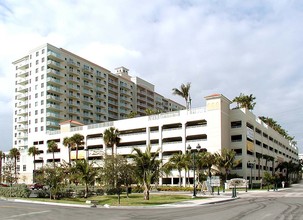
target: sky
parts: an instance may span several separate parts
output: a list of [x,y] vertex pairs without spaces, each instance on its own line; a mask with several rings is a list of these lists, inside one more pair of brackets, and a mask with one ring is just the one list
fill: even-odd
[[116,67],[124,66],[130,70],[130,75],[140,77],[154,85],[157,92],[175,101],[185,104],[182,98],[172,95],[172,88],[179,88],[182,83],[191,83],[191,95],[193,108],[205,106],[204,96],[219,92],[231,100],[242,93],[255,96],[256,105],[253,112],[256,116],[264,116],[273,118],[297,141],[300,153],[303,153],[303,141],[302,132],[303,116],[302,112],[303,106],[303,1],[299,0],[155,0],[88,0],[84,1],[76,0],[20,0],[0,0],[0,131],[1,137],[0,150],[8,150],[13,147],[12,135],[14,85],[14,71],[12,62],[27,54],[32,49],[46,43],[68,50],[89,60],[113,72]]

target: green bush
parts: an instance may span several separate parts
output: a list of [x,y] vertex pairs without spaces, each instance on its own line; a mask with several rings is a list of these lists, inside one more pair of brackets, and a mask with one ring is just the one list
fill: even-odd
[[193,187],[187,187],[171,186],[158,186],[157,189],[159,191],[193,191]]
[[30,191],[25,184],[18,184],[20,185],[15,185],[11,187],[0,187],[0,196],[5,197],[15,197],[24,198],[28,198],[30,194]]

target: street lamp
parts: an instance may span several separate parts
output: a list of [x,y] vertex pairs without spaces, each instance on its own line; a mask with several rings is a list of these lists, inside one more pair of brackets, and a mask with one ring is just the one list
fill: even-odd
[[[195,162],[195,151],[193,151],[193,176],[194,174],[193,179],[193,188],[194,186],[193,192],[193,196],[191,197],[195,198],[196,196],[196,190],[195,175],[195,168],[196,170],[195,164],[196,160]],[[199,152],[201,148],[202,147],[198,144],[196,148],[197,151]],[[188,145],[187,149],[190,153],[192,149],[190,145]]]
[[250,166],[251,170],[250,179],[250,181],[251,191],[253,187],[252,186],[252,170],[255,163],[255,161],[251,162],[252,161],[248,161],[248,165]]

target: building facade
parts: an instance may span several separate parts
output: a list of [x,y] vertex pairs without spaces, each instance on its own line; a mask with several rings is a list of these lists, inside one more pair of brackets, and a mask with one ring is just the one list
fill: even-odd
[[[222,148],[227,148],[235,150],[236,154],[236,158],[241,160],[241,163],[231,171],[246,179],[259,180],[262,176],[264,172],[272,172],[278,162],[287,161],[299,162],[298,153],[298,148],[294,146],[286,139],[270,127],[265,124],[251,112],[246,109],[234,109],[230,107],[232,101],[220,94],[216,94],[205,97],[207,106],[201,108],[197,108],[186,110],[182,110],[134,118],[86,125],[82,125],[75,121],[69,120],[61,123],[60,130],[53,131],[34,137],[28,145],[34,145],[40,150],[40,154],[36,157],[36,161],[33,161],[33,157],[27,155],[27,150],[21,151],[21,155],[19,163],[20,171],[20,180],[25,180],[26,184],[32,181],[34,162],[38,168],[52,162],[52,153],[47,152],[47,142],[54,141],[59,145],[59,152],[55,153],[55,161],[59,163],[64,161],[68,161],[68,149],[63,144],[63,139],[77,133],[82,134],[85,138],[85,145],[79,149],[78,158],[82,158],[101,166],[104,154],[110,154],[112,150],[106,148],[102,139],[104,131],[110,127],[116,127],[120,132],[121,141],[117,148],[117,154],[124,155],[131,154],[134,147],[138,147],[144,150],[146,146],[151,145],[153,151],[160,149],[159,157],[164,163],[168,161],[169,157],[175,153],[181,152],[185,155],[188,144],[194,149],[198,144],[203,148],[212,153],[216,152],[220,153]],[[160,184],[178,184],[178,172],[173,172],[171,176],[160,179]],[[262,158],[258,161],[258,154],[271,156],[276,159],[271,163]],[[182,173],[182,184],[185,184],[185,173]],[[75,160],[75,151],[71,151],[71,158]]]
[[115,68],[115,74],[98,65],[93,63],[62,48],[58,48],[49,44],[46,44],[32,50],[20,59],[16,60],[13,64],[15,68],[15,92],[13,134],[13,146],[21,149],[25,149],[31,146],[35,137],[60,129],[60,122],[68,120],[75,120],[86,125],[127,118],[130,113],[136,113],[141,116],[146,115],[146,109],[156,110],[160,112],[165,112],[183,109],[185,107],[155,92],[154,85],[138,77],[133,77],[128,74],[129,70],[124,67]]

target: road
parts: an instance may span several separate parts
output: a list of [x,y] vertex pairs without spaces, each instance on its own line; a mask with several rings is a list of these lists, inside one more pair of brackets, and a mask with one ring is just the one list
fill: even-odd
[[206,204],[192,207],[156,208],[97,208],[91,208],[69,207],[24,203],[12,202],[0,200],[0,220],[36,220],[41,219],[46,220],[50,219],[63,220],[110,219],[125,220],[129,219],[136,220],[154,220],[158,219],[165,220],[177,219],[179,220],[212,219],[237,220],[241,219],[246,220],[254,219],[261,220],[280,220],[303,219],[303,183],[294,185],[292,188],[275,192],[259,192],[247,193],[241,192],[238,199],[231,201],[215,204]]

